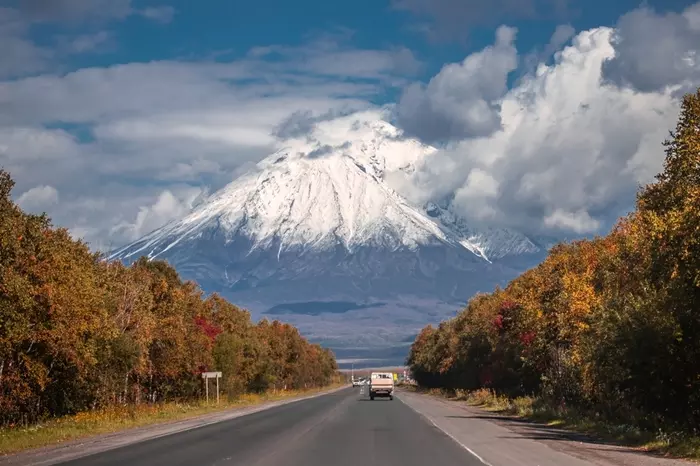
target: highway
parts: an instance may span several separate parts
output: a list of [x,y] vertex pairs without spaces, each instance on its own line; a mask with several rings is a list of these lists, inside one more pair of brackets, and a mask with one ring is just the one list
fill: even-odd
[[449,465],[483,466],[482,462],[398,399],[378,399],[371,401],[360,393],[360,388],[349,388],[328,395],[288,404],[204,427],[149,440],[88,456],[60,464],[77,466],[146,465],[152,466],[203,465],[289,466],[400,465],[404,466]]
[[325,394],[311,395],[305,399],[274,402],[270,405],[240,410],[230,410],[168,424],[149,426],[0,457],[0,466],[99,465],[189,465],[302,466],[452,466],[691,466],[688,462],[646,454],[641,451],[609,444],[549,426],[494,415],[466,404],[426,395],[399,390],[393,400],[383,399],[370,400],[361,388],[348,387]]

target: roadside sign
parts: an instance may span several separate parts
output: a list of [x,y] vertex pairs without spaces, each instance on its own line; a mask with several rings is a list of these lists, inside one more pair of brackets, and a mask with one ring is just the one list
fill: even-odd
[[216,379],[216,395],[217,405],[219,402],[220,397],[219,392],[219,380],[222,376],[222,372],[202,372],[202,378],[204,379],[206,396],[207,404],[209,401],[209,382],[208,384],[209,379]]

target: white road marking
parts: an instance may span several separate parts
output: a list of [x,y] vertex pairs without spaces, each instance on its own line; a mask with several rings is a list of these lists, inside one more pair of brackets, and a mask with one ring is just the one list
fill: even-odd
[[427,415],[419,411],[403,401],[400,396],[395,397],[405,405],[420,415],[428,421],[434,426],[450,438],[455,442],[461,447],[467,451],[476,458],[482,463],[486,466],[494,466],[485,460],[473,450],[466,445],[461,442],[455,437],[444,429],[439,426]]

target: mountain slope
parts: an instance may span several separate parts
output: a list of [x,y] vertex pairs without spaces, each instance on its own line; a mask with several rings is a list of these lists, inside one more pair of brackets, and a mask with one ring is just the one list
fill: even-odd
[[505,228],[489,228],[475,229],[451,210],[449,203],[437,204],[430,201],[425,207],[425,213],[442,227],[469,244],[478,254],[492,262],[513,264],[518,263],[528,267],[541,261],[549,249],[548,245],[514,230]]
[[[183,271],[217,289],[235,291],[268,286],[268,282],[299,281],[293,289],[308,292],[322,283],[346,277],[342,286],[325,283],[314,295],[333,292],[386,294],[384,287],[410,289],[400,283],[411,284],[411,290],[430,293],[431,288],[443,289],[443,296],[464,297],[449,290],[460,286],[444,275],[453,267],[469,270],[485,262],[472,244],[442,228],[381,181],[386,171],[399,169],[433,150],[414,141],[397,141],[396,129],[381,120],[350,128],[353,138],[334,141],[332,135],[343,133],[336,128],[326,128],[324,133],[315,135],[324,142],[293,141],[258,164],[257,169],[238,178],[202,203],[183,219],[165,226],[115,253],[112,257],[129,261],[142,255],[168,259]],[[414,279],[398,278],[402,271],[411,273]],[[431,282],[420,287],[421,279]],[[302,283],[313,278],[316,283]]]
[[[488,254],[501,257],[535,251],[539,247],[518,233],[495,230],[486,235],[475,233],[445,209],[414,206],[387,185],[386,176],[399,170],[408,171],[436,149],[413,140],[401,140],[399,131],[388,123],[359,114],[319,124],[312,133],[303,138],[291,140],[248,172],[200,203],[190,214],[113,253],[110,258],[131,262],[142,256],[169,260],[184,277],[197,280],[206,291],[218,291],[258,314],[283,303],[319,302],[379,303],[375,310],[344,305],[348,315],[366,316],[390,315],[403,330],[397,337],[404,338],[404,333],[415,332],[441,301],[454,311],[476,292],[489,290],[515,276],[520,270],[491,259]],[[424,316],[412,303],[423,302]],[[412,318],[402,323],[402,311]]]

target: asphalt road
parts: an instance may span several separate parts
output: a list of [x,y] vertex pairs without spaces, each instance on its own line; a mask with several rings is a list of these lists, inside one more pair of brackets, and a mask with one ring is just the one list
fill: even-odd
[[471,454],[420,415],[399,400],[378,399],[371,401],[356,388],[349,388],[331,394],[289,404],[215,424],[146,441],[81,458],[61,464],[68,465],[169,465],[318,466],[397,465],[408,466],[456,465],[483,466],[480,460]]

